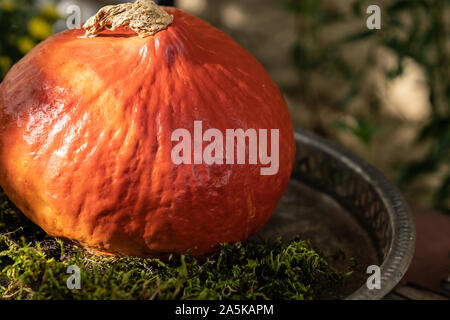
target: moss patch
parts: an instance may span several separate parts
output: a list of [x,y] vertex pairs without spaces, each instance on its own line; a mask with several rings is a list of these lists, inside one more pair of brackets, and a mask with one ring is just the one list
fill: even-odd
[[[50,237],[21,214],[7,198],[2,191],[0,197],[0,298],[5,299],[302,299],[314,299],[325,295],[332,296],[334,291],[338,289],[347,273],[335,272],[317,252],[313,250],[310,244],[297,238],[287,241],[280,240],[270,243],[248,242],[222,245],[216,254],[202,259],[195,259],[191,255],[171,256],[168,261],[147,258],[94,256],[79,248]],[[69,290],[66,285],[68,277],[67,268],[71,265],[79,266],[81,273],[81,289]]]

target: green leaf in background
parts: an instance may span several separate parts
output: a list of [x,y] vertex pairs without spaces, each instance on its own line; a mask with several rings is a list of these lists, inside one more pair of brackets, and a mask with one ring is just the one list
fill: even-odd
[[364,144],[368,146],[372,141],[375,135],[379,133],[381,129],[369,120],[363,119],[356,119],[356,123],[354,125],[350,125],[344,122],[340,121],[335,121],[335,127],[344,131],[350,132],[356,137]]
[[421,5],[424,5],[425,1],[421,0],[399,0],[401,1],[396,1],[387,8],[388,13],[392,14],[396,14],[397,12],[414,8]]

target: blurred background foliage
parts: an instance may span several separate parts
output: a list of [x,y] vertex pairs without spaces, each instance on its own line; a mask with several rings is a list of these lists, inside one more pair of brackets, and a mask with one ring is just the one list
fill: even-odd
[[[301,76],[306,100],[312,105],[322,103],[322,99],[312,94],[310,76],[318,71],[330,77],[338,77],[343,93],[336,99],[327,102],[331,106],[338,107],[345,115],[348,111],[348,107],[361,93],[363,84],[370,82],[369,78],[373,75],[374,66],[378,65],[377,48],[386,49],[396,62],[384,71],[385,78],[390,81],[403,75],[405,62],[409,58],[424,74],[423,80],[428,92],[429,113],[424,117],[412,143],[412,147],[426,147],[420,157],[413,160],[407,159],[402,163],[395,164],[395,178],[401,188],[405,189],[410,183],[423,181],[425,175],[434,175],[437,182],[432,190],[427,190],[429,201],[433,206],[450,211],[450,81],[449,18],[450,0],[401,0],[382,3],[382,28],[378,30],[369,30],[365,25],[343,34],[332,41],[321,41],[318,32],[325,29],[329,26],[349,19],[339,8],[327,5],[325,1],[317,0],[293,0],[286,2],[286,8],[298,18],[297,32],[298,36],[292,50],[293,61]],[[373,139],[383,128],[380,116],[380,96],[370,94],[365,101],[367,110],[362,114],[354,114],[354,121],[350,123],[336,120],[335,129],[347,131],[356,137],[365,145],[370,145]],[[342,54],[342,47],[358,41],[366,41],[370,46],[362,64],[356,65]],[[350,18],[362,20],[367,19],[366,8],[377,1],[356,1],[351,4]]]
[[[450,83],[448,74],[450,69],[450,0],[225,0],[176,0],[174,5],[204,19],[227,33],[256,56],[266,68],[282,91],[289,105],[294,124],[341,143],[374,164],[400,186],[410,200],[450,212]],[[66,6],[74,3],[81,7],[83,21],[102,6],[126,1],[106,0],[63,0],[59,1],[41,0],[0,0],[0,69],[2,78],[8,69],[36,44],[54,32],[65,29]],[[374,4],[381,6],[381,30],[370,30],[366,27],[367,7]],[[169,5],[174,2],[163,0],[164,4]]]
[[52,28],[53,23],[55,23],[59,17],[55,7],[55,3],[49,2],[41,2],[30,0],[0,0],[0,28],[1,32],[0,39],[0,77],[3,78],[10,67],[33,48],[39,42],[47,38],[53,33]]

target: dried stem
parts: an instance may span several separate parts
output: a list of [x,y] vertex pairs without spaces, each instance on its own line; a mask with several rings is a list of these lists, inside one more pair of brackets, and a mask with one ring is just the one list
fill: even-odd
[[99,10],[97,14],[87,20],[83,27],[86,30],[85,37],[93,37],[105,29],[110,30],[115,30],[121,27],[127,26],[141,37],[153,35],[162,30],[166,29],[173,21],[173,16],[169,14],[158,6],[156,3],[150,0],[138,0],[134,3],[125,3],[116,5],[106,6]]

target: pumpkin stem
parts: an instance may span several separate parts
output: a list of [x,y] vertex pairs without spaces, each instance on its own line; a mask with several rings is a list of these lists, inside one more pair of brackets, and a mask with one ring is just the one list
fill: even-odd
[[138,0],[134,3],[126,3],[115,5],[106,6],[100,9],[95,16],[91,16],[82,27],[86,30],[85,37],[94,37],[104,29],[114,30],[120,27],[128,26],[132,30],[137,33],[140,37],[144,37],[155,34],[160,31],[167,28],[173,21],[173,16],[169,14],[158,6],[154,1],[148,0]]

